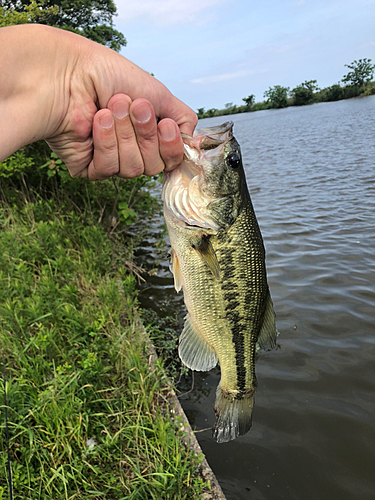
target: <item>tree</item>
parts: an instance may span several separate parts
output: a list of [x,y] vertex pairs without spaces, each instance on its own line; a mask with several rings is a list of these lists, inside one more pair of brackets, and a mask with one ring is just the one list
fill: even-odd
[[97,42],[107,46],[117,51],[126,45],[126,40],[123,34],[113,28],[113,18],[116,14],[116,7],[113,0],[31,0],[9,0],[2,0],[2,9],[4,17],[9,16],[13,13],[26,14],[31,5],[37,5],[38,9],[34,9],[32,16],[25,20],[20,20],[12,24],[19,24],[27,22],[35,22],[49,25],[72,31]]
[[255,96],[254,94],[250,94],[248,97],[242,98],[246,105],[250,107],[250,106],[254,104],[255,100]]
[[31,0],[29,4],[24,6],[21,12],[5,6],[0,6],[0,27],[11,26],[19,24],[25,24],[38,21],[39,23],[42,18],[47,19],[51,15],[58,15],[58,6],[46,7],[45,8],[44,4],[35,0]]
[[312,102],[314,96],[314,92],[320,91],[317,84],[317,80],[309,80],[311,81],[306,81],[302,83],[293,89],[292,88],[291,94],[294,99],[294,105],[304,105]]
[[328,101],[336,101],[344,98],[344,91],[343,87],[341,87],[340,83],[338,83],[331,86],[330,86],[325,89],[326,99]]
[[230,102],[225,104],[225,109],[223,113],[225,115],[231,114],[235,114],[237,111],[237,105],[232,102]]
[[274,86],[270,88],[264,92],[264,97],[269,105],[273,108],[282,108],[287,106],[287,100],[289,89],[289,87],[283,87],[279,85]]
[[205,109],[203,106],[202,108],[198,108],[197,111],[198,118],[202,118],[205,113]]
[[347,83],[350,85],[362,87],[367,83],[371,81],[374,75],[375,65],[371,63],[371,59],[364,58],[364,59],[355,60],[350,64],[345,66],[352,70],[343,77],[342,82]]

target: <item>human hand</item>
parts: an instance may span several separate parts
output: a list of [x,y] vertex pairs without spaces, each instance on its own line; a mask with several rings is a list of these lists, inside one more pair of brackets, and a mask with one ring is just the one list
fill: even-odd
[[[93,153],[91,161],[84,170],[80,170],[81,163],[79,159],[70,166],[70,173],[74,176],[87,177],[92,180],[100,180],[115,175],[125,178],[132,178],[142,174],[153,176],[164,170],[171,170],[182,162],[183,154],[183,145],[178,125],[171,118],[166,118],[157,123],[154,108],[148,100],[140,98],[133,101],[126,94],[117,94],[110,99],[106,108],[96,112],[93,118],[92,138],[88,136],[87,141],[92,141]],[[64,160],[65,151],[50,143],[55,152]],[[83,165],[87,160],[88,156],[82,154]]]
[[183,147],[180,132],[192,135],[197,121],[196,114],[187,106],[171,94],[168,89],[155,78],[112,50],[72,33],[47,26],[25,25],[0,29],[0,43],[4,50],[0,55],[0,66],[5,68],[4,77],[0,84],[0,100],[4,111],[0,117],[0,131],[2,139],[0,146],[0,160],[26,144],[44,138],[53,150],[64,161],[73,177],[86,177],[93,180],[106,178],[116,175],[123,177],[132,177],[142,174],[155,175],[164,169],[171,170],[182,161]]

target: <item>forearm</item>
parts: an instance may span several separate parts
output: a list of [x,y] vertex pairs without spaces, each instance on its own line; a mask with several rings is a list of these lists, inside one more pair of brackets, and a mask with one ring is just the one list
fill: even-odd
[[60,31],[45,26],[33,25],[5,27],[0,29],[0,162],[5,158],[24,145],[50,136],[58,126],[64,114],[68,99],[69,88],[64,88],[64,81],[69,86],[70,77],[69,73],[74,67],[74,51],[68,49],[66,57],[61,47]]

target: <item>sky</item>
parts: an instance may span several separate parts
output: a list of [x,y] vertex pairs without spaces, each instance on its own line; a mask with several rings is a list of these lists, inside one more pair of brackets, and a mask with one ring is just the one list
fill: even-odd
[[375,64],[375,0],[175,0],[115,0],[118,16],[114,18],[115,27],[124,34],[128,44],[120,53],[147,71],[152,73],[170,89],[172,93],[196,111],[199,107],[224,109],[226,103],[243,104],[242,98],[254,93],[256,102],[262,101],[264,92],[270,87],[277,85],[293,88],[306,80],[316,80],[321,88],[337,83],[350,70],[344,66],[359,58],[370,58]]

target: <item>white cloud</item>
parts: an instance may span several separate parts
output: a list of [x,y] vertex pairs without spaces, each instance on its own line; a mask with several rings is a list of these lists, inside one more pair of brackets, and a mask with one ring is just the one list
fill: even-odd
[[[116,3],[119,21],[128,21],[140,18],[143,20],[149,20],[155,24],[162,25],[186,23],[199,22],[201,21],[202,12],[208,9],[212,9],[222,4],[231,2],[234,0],[141,0],[117,0]],[[203,13],[210,15],[213,11]]]
[[252,74],[257,74],[262,73],[268,70],[254,71],[248,70],[244,70],[233,73],[228,73],[224,74],[205,77],[195,79],[191,80],[191,83],[196,84],[204,84],[202,85],[208,84],[215,83],[232,79],[239,78]]

